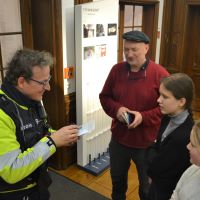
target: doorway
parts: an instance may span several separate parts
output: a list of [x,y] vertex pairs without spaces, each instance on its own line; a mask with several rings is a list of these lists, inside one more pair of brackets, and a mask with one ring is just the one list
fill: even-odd
[[150,39],[150,49],[148,53],[148,57],[149,57],[153,60],[155,60],[156,48],[157,32],[158,20],[159,2],[157,1],[153,1],[150,3],[146,1],[137,1],[137,3],[133,2],[128,2],[120,1],[119,6],[119,27],[118,34],[119,32],[118,41],[118,61],[120,62],[124,60],[123,55],[123,41],[122,37],[123,33],[133,30],[137,30],[142,31],[148,35]]
[[162,35],[161,46],[160,63],[171,73],[183,72],[189,75],[193,79],[195,86],[195,92],[196,90],[195,98],[193,102],[193,111],[200,111],[200,75],[200,37],[199,39],[200,31],[200,0],[193,1],[193,0],[184,1],[176,0],[166,0],[164,6],[164,11],[162,31],[163,33]]
[[188,8],[188,14],[186,26],[185,45],[183,56],[183,72],[187,73],[193,80],[195,85],[195,89],[196,93],[195,98],[193,105],[193,109],[196,111],[200,111],[200,36],[200,5],[189,5]]

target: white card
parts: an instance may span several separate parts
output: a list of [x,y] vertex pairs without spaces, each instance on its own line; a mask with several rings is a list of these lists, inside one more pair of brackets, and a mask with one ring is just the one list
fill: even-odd
[[87,123],[81,125],[79,130],[78,135],[79,136],[92,132],[95,128],[95,121],[94,120],[90,120],[92,121],[88,121]]

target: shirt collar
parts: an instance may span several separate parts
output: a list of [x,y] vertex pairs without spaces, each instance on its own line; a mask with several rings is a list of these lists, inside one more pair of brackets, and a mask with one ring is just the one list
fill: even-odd
[[[146,69],[150,61],[150,60],[148,57],[146,60],[141,66],[139,71],[144,70]],[[131,67],[129,63],[127,61],[126,63],[127,68],[130,72]]]

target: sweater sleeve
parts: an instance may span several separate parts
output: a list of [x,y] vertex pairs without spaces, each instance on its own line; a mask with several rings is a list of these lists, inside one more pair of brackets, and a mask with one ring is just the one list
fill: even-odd
[[56,148],[50,140],[46,137],[43,138],[31,148],[26,149],[24,152],[21,151],[20,146],[16,138],[16,128],[14,123],[12,119],[6,114],[1,110],[0,111],[0,148],[0,177],[8,183],[13,184],[23,179],[29,175],[34,171],[48,159],[56,150]]
[[[158,103],[157,106],[154,108],[149,110],[143,111],[142,110],[141,114],[143,118],[143,122],[144,126],[151,126],[156,124],[161,121],[160,120],[162,116]],[[159,92],[160,82],[162,78],[169,76],[169,74],[165,68],[157,64],[155,64],[154,67],[155,67],[154,71],[155,75],[155,81],[154,79],[156,86],[158,95],[159,97]]]
[[102,90],[100,94],[99,93],[100,102],[106,114],[113,118],[116,118],[117,112],[120,107],[122,107],[122,105],[116,101],[114,99],[113,93],[112,89],[114,85],[115,76],[114,67],[113,67],[110,72],[106,80]]
[[162,116],[159,106],[155,108],[150,110],[141,112],[141,113],[143,120],[143,125],[146,126],[151,126],[157,124],[159,121],[160,123],[161,116]]

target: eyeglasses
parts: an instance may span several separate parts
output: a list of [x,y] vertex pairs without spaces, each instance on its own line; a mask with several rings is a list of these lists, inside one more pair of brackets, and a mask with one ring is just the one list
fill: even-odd
[[130,73],[130,71],[128,71],[127,76],[129,81],[130,80],[134,80],[145,79],[146,77],[146,69],[144,70],[142,70],[137,73],[133,73],[135,74]]
[[43,86],[44,87],[50,82],[51,78],[51,76],[48,76],[50,77],[46,80],[42,81],[34,80],[36,79],[29,78],[29,80],[33,81]]

